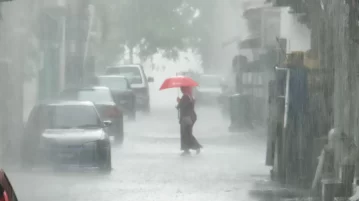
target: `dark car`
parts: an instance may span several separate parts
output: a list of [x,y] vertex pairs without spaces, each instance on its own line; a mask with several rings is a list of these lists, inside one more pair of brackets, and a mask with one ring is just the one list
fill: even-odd
[[130,119],[135,119],[136,117],[136,97],[131,87],[131,85],[127,78],[123,76],[113,75],[103,75],[99,76],[96,76],[90,84],[99,85],[108,87],[111,91],[115,102],[118,107],[127,114]]
[[109,88],[97,86],[92,87],[76,88],[72,88],[66,89],[60,93],[58,98],[62,100],[90,101],[94,103],[100,115],[103,120],[110,120],[112,123],[109,128],[109,134],[115,137],[115,142],[122,144],[124,139],[124,123],[123,114],[121,110],[117,107],[113,97]]
[[111,171],[111,145],[109,137],[105,129],[112,123],[109,121],[102,121],[93,103],[88,101],[58,101],[60,102],[39,103],[32,110],[25,128],[25,134],[23,139],[22,152],[22,159],[24,167],[45,166],[52,165],[55,169],[68,165],[99,167],[102,171]]
[[135,92],[136,96],[136,108],[145,112],[150,112],[150,100],[149,87],[148,83],[153,82],[153,78],[151,77],[147,77],[144,71],[144,69],[142,65],[138,64],[131,64],[127,65],[122,65],[111,67],[106,68],[105,74],[108,75],[120,75],[124,76],[130,81],[132,89]]

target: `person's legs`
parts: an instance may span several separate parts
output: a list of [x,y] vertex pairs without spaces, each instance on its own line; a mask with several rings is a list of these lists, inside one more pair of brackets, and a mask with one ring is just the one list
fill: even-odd
[[191,153],[189,152],[190,146],[189,142],[190,142],[189,134],[188,130],[189,132],[188,126],[184,125],[186,124],[181,124],[180,128],[181,140],[181,150],[185,151],[181,154],[183,155]]
[[202,147],[201,143],[200,145],[199,143],[195,137],[194,138],[193,132],[193,128],[194,124],[193,123],[190,127],[189,134],[190,132],[189,136],[190,134],[190,139],[191,149],[196,150],[197,154],[201,153],[200,152],[200,150]]

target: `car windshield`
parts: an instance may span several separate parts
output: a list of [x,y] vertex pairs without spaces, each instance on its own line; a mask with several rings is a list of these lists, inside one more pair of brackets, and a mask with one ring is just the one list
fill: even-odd
[[93,106],[81,105],[62,105],[58,106],[51,106],[50,108],[51,116],[50,114],[51,121],[49,126],[51,129],[74,128],[90,128],[97,127],[95,128],[101,127],[100,120],[98,115],[94,107]]
[[121,77],[98,77],[98,84],[102,86],[105,86],[111,89],[116,90],[122,90],[124,91],[128,89],[128,85],[126,79],[125,79]]
[[131,84],[142,84],[142,78],[140,70],[138,67],[130,67],[122,66],[120,67],[108,68],[106,72],[106,74],[111,75],[122,75],[126,77],[126,78],[130,80]]
[[221,81],[219,77],[213,76],[202,76],[199,83],[200,87],[211,88],[219,88],[221,83]]
[[77,96],[77,100],[82,101],[90,101],[94,103],[107,102],[113,102],[113,100],[111,94],[109,90],[79,90]]

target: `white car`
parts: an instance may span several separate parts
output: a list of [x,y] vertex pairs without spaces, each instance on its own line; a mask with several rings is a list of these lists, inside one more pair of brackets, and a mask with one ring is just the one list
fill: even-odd
[[223,78],[221,77],[222,76],[205,74],[200,76],[198,82],[199,82],[199,86],[197,88],[196,93],[196,97],[200,103],[212,103],[217,102],[219,98],[222,93],[222,89],[221,85],[223,82]]
[[130,81],[132,90],[133,90],[136,96],[136,109],[139,109],[146,112],[150,112],[150,98],[148,82],[153,82],[153,78],[151,77],[147,77],[145,73],[142,65],[138,64],[130,64],[128,65],[123,65],[107,67],[105,71],[106,76],[107,75],[120,75],[124,76]]

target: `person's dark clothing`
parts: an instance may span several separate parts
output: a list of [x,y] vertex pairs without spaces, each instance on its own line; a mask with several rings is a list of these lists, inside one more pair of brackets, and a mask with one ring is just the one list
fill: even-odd
[[178,104],[177,109],[179,109],[179,117],[180,123],[186,116],[190,116],[192,119],[192,121],[196,121],[197,117],[197,116],[194,110],[194,100],[191,99],[189,95],[183,95],[181,98],[179,103]]
[[193,126],[197,119],[197,116],[194,110],[194,101],[191,97],[187,95],[183,95],[179,103],[178,104],[177,108],[179,111],[179,121],[180,125],[181,141],[181,150],[187,151],[191,149],[196,150],[202,148],[202,146],[198,143],[197,139],[193,136]]
[[182,124],[180,125],[181,141],[181,150],[186,151],[190,150],[191,149],[196,150],[202,148],[202,147],[197,140],[193,135],[193,124],[191,125]]

